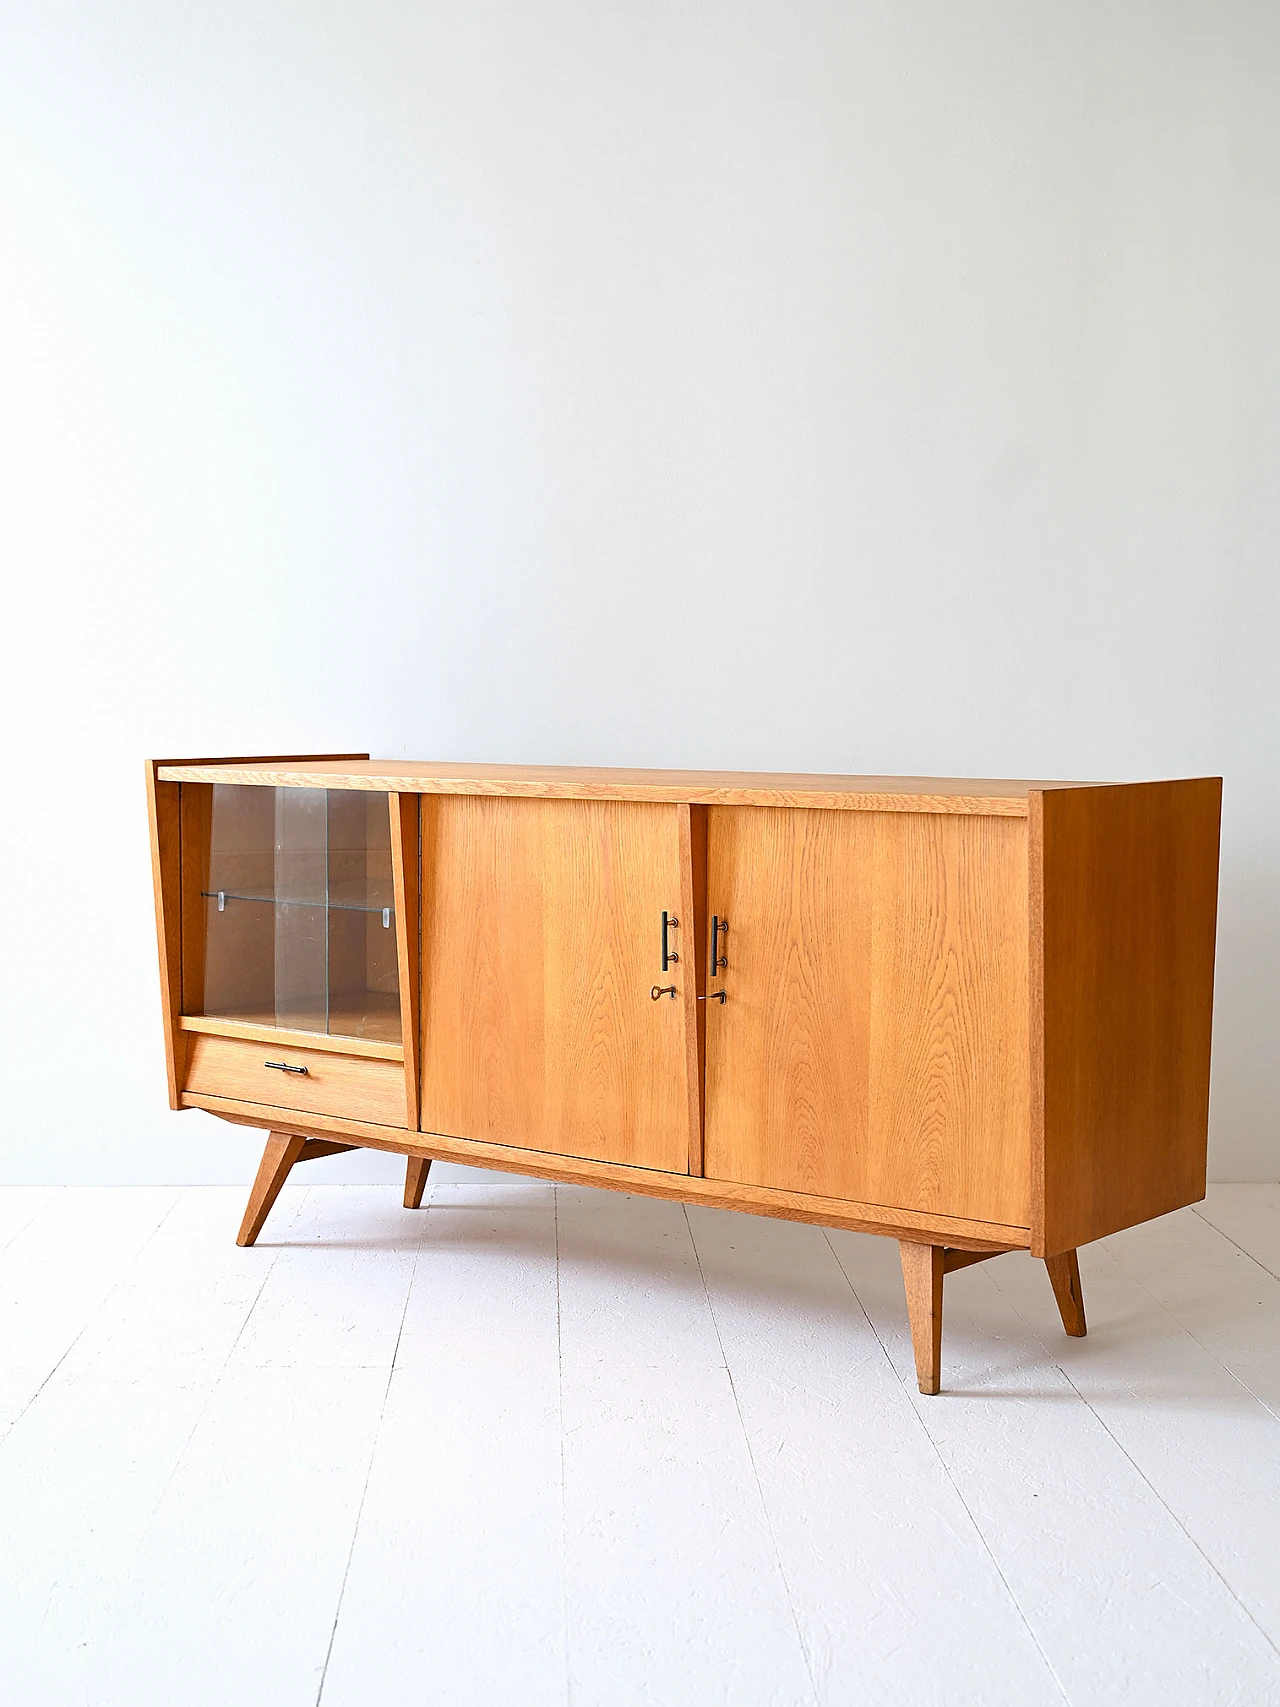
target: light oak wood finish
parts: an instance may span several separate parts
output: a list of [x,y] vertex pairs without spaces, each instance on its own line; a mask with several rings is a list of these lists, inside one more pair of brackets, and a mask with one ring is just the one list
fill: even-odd
[[147,763],[148,814],[169,1106],[179,1111],[187,1042],[180,1028],[182,973],[181,927],[180,785],[157,781],[158,762]]
[[[403,1070],[399,1063],[305,1047],[287,1046],[198,1033],[191,1036],[186,1073],[186,1091],[197,1094],[219,1096],[262,1105],[264,1121],[274,1125],[271,1110],[290,1109],[308,1114],[351,1115],[360,1120],[401,1128],[407,1125]],[[284,1068],[302,1068],[306,1072],[293,1072],[267,1062],[284,1063]]]
[[307,1142],[306,1137],[272,1131],[268,1137],[251,1192],[237,1240],[238,1245],[246,1247],[254,1244],[295,1162],[301,1158]]
[[[940,1391],[944,1276],[985,1261],[1003,1252],[951,1248],[909,1240],[901,1240],[900,1251],[919,1388],[922,1394],[933,1395]],[[1073,1337],[1085,1337],[1086,1323],[1077,1254],[1074,1250],[1046,1259],[1046,1266],[1066,1333]]]
[[705,1002],[698,1001],[705,971],[698,948],[699,926],[705,914],[706,830],[705,808],[678,806],[677,813],[680,877],[679,926],[670,933],[671,943],[680,956],[675,966],[681,975],[675,980],[684,1009],[685,1078],[688,1126],[688,1173],[697,1177],[704,1172],[703,1138],[704,1118]]
[[1029,1209],[1027,1034],[1026,826],[998,819],[886,814],[836,814],[745,808],[709,812],[708,907],[731,920],[724,983],[728,999],[708,1014],[707,1173],[718,1177],[1017,1225],[1027,1224]]
[[1221,794],[1221,779],[1207,779],[1080,789],[1031,796],[1033,1183],[1032,1250],[1047,1257],[1191,1203],[1204,1196]]
[[336,761],[287,764],[260,762],[240,764],[214,779],[201,764],[165,765],[161,780],[204,782],[218,779],[264,785],[362,789],[391,792],[579,800],[605,799],[677,804],[790,806],[820,809],[948,813],[1027,817],[1029,791],[1077,786],[1058,782],[715,771],[705,772],[587,767],[514,766],[384,761],[357,764]]
[[1046,1266],[1066,1333],[1073,1337],[1085,1337],[1087,1330],[1077,1252],[1072,1250],[1045,1258]]
[[991,1252],[977,1252],[947,1248],[944,1252],[944,1274],[948,1274],[990,1259],[992,1256],[1005,1253]]
[[199,1107],[237,1124],[274,1127],[347,1136],[360,1145],[389,1152],[462,1162],[468,1166],[520,1173],[565,1184],[597,1186],[849,1230],[927,1240],[931,1238],[948,1246],[999,1253],[1028,1246],[1028,1230],[889,1209],[878,1206],[691,1177],[686,1175],[453,1138],[436,1133],[399,1134],[390,1129],[355,1120],[272,1109],[228,1098],[187,1092],[183,1097],[184,1106]]
[[418,1046],[421,978],[420,971],[421,910],[420,905],[420,798],[416,795],[393,794],[389,795],[393,886],[395,895],[402,1045],[406,1102],[406,1125],[416,1128],[419,1122],[419,1095]]
[[919,1389],[922,1394],[935,1395],[940,1392],[943,1294],[945,1253],[941,1246],[900,1241],[900,1253]]
[[403,1063],[404,1051],[402,1043],[342,1035],[333,1035],[318,1031],[306,1031],[273,1026],[265,1021],[258,1023],[215,1016],[187,1016],[180,1017],[179,1025],[182,1030],[280,1045]]
[[410,1156],[407,1160],[405,1185],[403,1202],[406,1209],[418,1209],[421,1205],[431,1165],[430,1159],[426,1157]]
[[293,1166],[299,1162],[348,1151],[358,1146],[274,1130],[269,1133],[236,1243],[244,1248],[254,1244]]
[[[662,909],[678,913],[682,894],[678,815],[675,808],[608,801],[516,801],[493,796],[423,800],[423,953],[421,1125],[432,1132],[687,1173],[693,1100],[688,1083],[687,1006],[678,998],[692,967],[683,961],[664,976],[660,958]],[[650,999],[653,987],[675,989],[677,995]]]
[[[943,1275],[1013,1248],[1045,1257],[1066,1331],[1085,1332],[1076,1245],[1203,1195],[1220,783],[1074,784],[284,760],[153,765],[150,776],[153,858],[172,1100],[274,1133],[268,1180],[293,1159],[357,1144],[406,1156],[405,1204],[419,1204],[431,1158],[898,1237],[922,1391],[938,1391]],[[358,1015],[361,1040],[277,1029],[272,1008],[253,1011],[253,945],[221,932],[218,966],[204,964],[206,805],[218,783],[388,792],[399,992],[375,938]],[[210,986],[234,1017],[182,1018],[177,987],[185,978],[201,1006]],[[350,929],[329,997],[361,982],[359,931]],[[708,978],[710,914],[729,920],[723,977]],[[670,942],[680,958],[662,975],[662,909],[680,916]],[[245,857],[263,846],[246,799]],[[265,1059],[307,1066],[307,1074],[278,1074]]]

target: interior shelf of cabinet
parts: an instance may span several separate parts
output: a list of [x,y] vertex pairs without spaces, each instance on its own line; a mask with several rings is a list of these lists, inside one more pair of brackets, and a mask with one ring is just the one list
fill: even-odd
[[224,911],[227,901],[268,904],[276,906],[290,906],[322,908],[327,911],[347,911],[381,915],[383,927],[390,929],[394,916],[394,907],[321,898],[279,896],[273,893],[252,894],[240,891],[201,891],[202,898],[218,901],[218,911]]
[[296,1008],[286,1015],[269,1006],[254,1007],[246,1004],[233,1011],[180,1017],[181,1030],[234,1037],[246,1037],[286,1046],[317,1048],[403,1060],[401,1008],[398,995],[385,992],[363,991],[337,994],[330,998],[327,1016],[319,1005],[312,1013]]

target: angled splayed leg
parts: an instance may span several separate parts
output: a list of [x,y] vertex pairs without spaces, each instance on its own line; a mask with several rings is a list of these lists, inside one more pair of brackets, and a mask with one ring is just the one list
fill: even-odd
[[946,1252],[942,1246],[916,1243],[903,1240],[899,1244],[919,1389],[922,1394],[936,1395],[940,1390],[943,1288]]
[[253,1245],[293,1165],[302,1158],[307,1142],[304,1137],[272,1131],[268,1137],[236,1243],[244,1248]]
[[1072,1250],[1044,1259],[1066,1333],[1073,1337],[1084,1337],[1087,1331],[1077,1252]]
[[409,1209],[420,1208],[432,1160],[426,1157],[408,1156],[407,1163],[404,1196],[404,1208]]
[[334,1140],[309,1138],[293,1134],[270,1132],[236,1243],[243,1247],[253,1245],[292,1167],[298,1162],[346,1152],[359,1146]]

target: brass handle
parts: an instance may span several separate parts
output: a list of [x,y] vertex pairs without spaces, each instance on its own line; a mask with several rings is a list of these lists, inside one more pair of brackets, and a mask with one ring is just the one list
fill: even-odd
[[674,986],[662,987],[655,985],[651,987],[650,995],[652,1000],[657,1001],[664,995],[669,995],[673,1000],[677,995],[677,988]]

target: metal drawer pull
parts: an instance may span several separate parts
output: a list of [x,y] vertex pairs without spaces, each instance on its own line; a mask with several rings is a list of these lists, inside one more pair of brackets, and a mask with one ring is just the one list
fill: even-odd
[[264,1061],[264,1067],[289,1073],[301,1075],[308,1075],[308,1068],[304,1065],[292,1065],[284,1062],[272,1061]]

